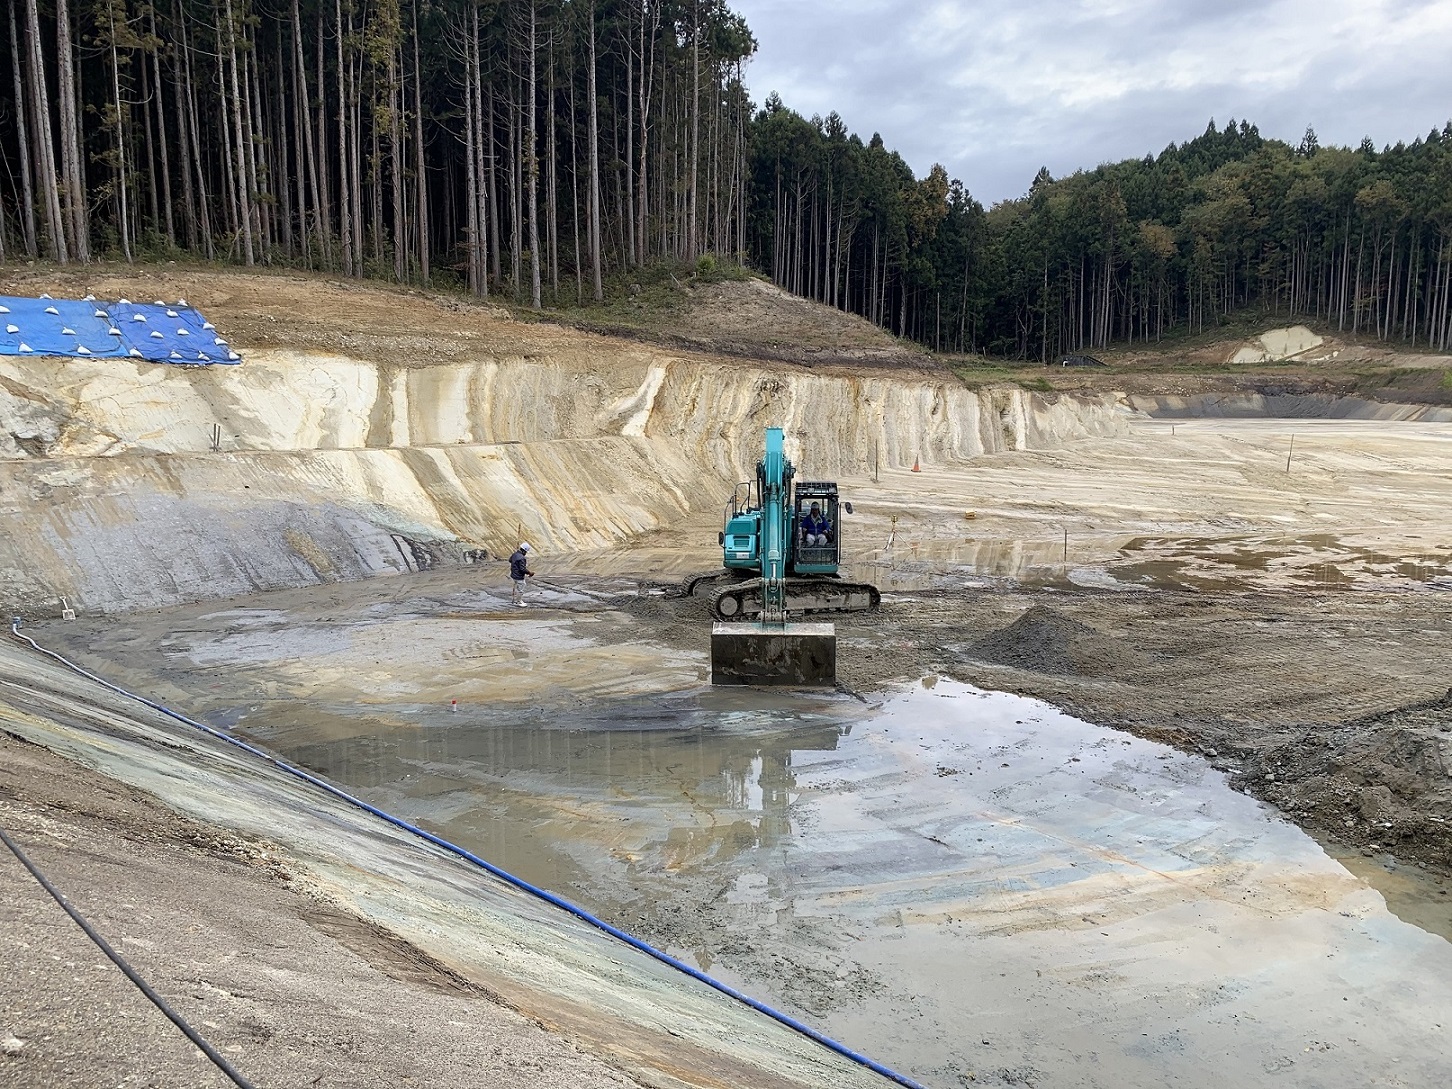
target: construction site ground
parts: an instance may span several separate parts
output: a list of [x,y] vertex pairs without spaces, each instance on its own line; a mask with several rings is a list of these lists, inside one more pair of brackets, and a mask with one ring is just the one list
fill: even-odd
[[[185,297],[225,329],[252,366],[285,378],[345,357],[382,390],[288,433],[237,411],[224,451],[208,451],[199,425],[224,377],[189,375],[198,397],[175,409],[144,385],[150,432],[125,433],[97,384],[57,386],[43,440],[18,434],[5,497],[29,520],[4,555],[30,634],[111,680],[204,719],[426,824],[708,970],[908,1069],[930,1087],[1182,1084],[1215,1055],[1245,1084],[1313,1086],[1400,1066],[1385,1084],[1431,1088],[1452,1010],[1439,968],[1452,950],[1452,533],[1452,425],[1439,416],[1445,368],[1319,329],[1326,359],[1229,364],[1249,336],[1152,357],[1125,353],[1091,375],[934,359],[754,281],[646,285],[634,329],[605,314],[599,336],[447,296],[216,270],[10,270],[4,291]],[[556,998],[533,1005],[472,960],[307,887],[303,852],[144,780],[145,793],[100,774],[123,727],[82,682],[37,681],[19,648],[0,661],[0,821],[124,952],[269,1084],[473,1084],[484,1069],[504,1085],[717,1085],[700,1067],[670,1082],[643,1038],[616,1052]],[[838,691],[756,699],[711,690],[706,606],[675,591],[684,576],[717,564],[721,504],[775,405],[796,414],[789,436],[805,477],[835,477],[859,511],[842,525],[849,574],[884,591],[880,611],[837,619]],[[120,979],[15,864],[1,865],[7,960],[21,967],[0,990],[0,1084],[220,1084],[182,1039]],[[76,551],[85,532],[108,532],[153,488],[168,530],[232,500],[228,479],[277,496],[235,530],[287,543],[221,592],[208,592],[213,513],[155,583],[136,538]],[[340,563],[336,534],[297,513],[335,498],[356,521],[388,502],[381,457],[404,461],[422,489],[367,579]],[[401,426],[398,372],[467,367],[483,353],[510,386],[437,386],[439,403],[482,390],[500,404],[456,433],[413,398]],[[502,556],[524,534],[537,542],[529,610],[512,609]],[[511,464],[507,504],[471,506],[465,458]],[[882,437],[847,432],[829,408],[846,390]],[[738,406],[742,436],[717,434],[710,397]],[[62,621],[55,589],[73,567],[81,615]],[[356,482],[307,445],[362,466],[367,502],[343,493]],[[1085,775],[1054,811],[1035,793]],[[31,371],[0,390],[37,403]],[[51,738],[90,770],[18,738]]]

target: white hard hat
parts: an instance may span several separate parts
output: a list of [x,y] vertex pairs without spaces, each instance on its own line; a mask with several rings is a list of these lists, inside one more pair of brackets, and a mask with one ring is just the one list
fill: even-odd
[[531,547],[528,542],[521,542],[520,546],[520,550],[527,552],[530,551]]

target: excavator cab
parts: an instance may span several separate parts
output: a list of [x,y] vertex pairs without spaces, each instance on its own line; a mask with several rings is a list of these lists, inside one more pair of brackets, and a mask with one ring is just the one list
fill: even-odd
[[[796,484],[792,523],[792,573],[799,575],[836,575],[838,571],[841,539],[841,528],[837,485],[833,482],[803,482]],[[812,513],[813,506],[817,508],[826,533],[809,534],[808,529],[814,525]]]

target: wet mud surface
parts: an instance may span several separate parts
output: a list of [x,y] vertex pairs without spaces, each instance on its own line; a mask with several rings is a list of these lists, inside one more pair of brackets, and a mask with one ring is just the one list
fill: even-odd
[[[932,1085],[1170,1085],[1227,1060],[1243,1084],[1323,1085],[1350,1069],[1363,1084],[1394,1068],[1404,1085],[1433,1085],[1452,1001],[1431,965],[1452,957],[1437,921],[1447,888],[1447,718],[1436,683],[1452,666],[1441,593],[1226,594],[1004,587],[888,594],[881,612],[838,622],[840,691],[815,695],[726,692],[702,684],[710,627],[698,604],[622,569],[610,577],[563,573],[540,581],[528,610],[510,610],[503,586],[446,572],[139,615],[128,626],[46,623],[40,630],[107,674],[190,708],[568,897]],[[1350,873],[1284,817],[1315,830],[1358,868]],[[1392,898],[1404,924],[1381,900],[1399,870],[1416,873]]]

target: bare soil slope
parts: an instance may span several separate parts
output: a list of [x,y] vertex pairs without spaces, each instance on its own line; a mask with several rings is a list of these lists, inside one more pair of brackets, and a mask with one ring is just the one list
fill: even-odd
[[764,279],[753,277],[741,280],[682,282],[673,278],[659,287],[643,290],[607,307],[600,317],[587,312],[567,319],[588,328],[596,327],[709,352],[766,360],[815,365],[937,369],[942,366],[916,345],[900,340],[863,318],[801,298]]
[[[293,890],[286,860],[266,843],[247,841],[179,816],[147,796],[0,731],[0,821],[25,852],[81,913],[182,1016],[256,1085],[391,1085],[474,1086],[487,1069],[491,1084],[544,1089],[617,1089],[637,1083],[497,1002],[487,992],[386,931]],[[102,954],[4,847],[0,847],[0,1036],[12,1039],[0,1056],[0,1084],[19,1086],[231,1085]]]
[[169,263],[143,266],[93,265],[82,268],[11,267],[0,269],[0,293],[78,298],[89,293],[105,298],[185,300],[203,310],[236,347],[278,347],[298,351],[330,351],[398,366],[458,361],[486,347],[494,355],[581,351],[598,344],[580,336],[576,329],[690,349],[707,354],[808,365],[926,370],[941,375],[944,367],[911,344],[902,342],[862,318],[797,297],[760,278],[703,283],[671,281],[598,307],[534,312],[497,301],[376,282],[344,281],[292,270],[251,270]]

